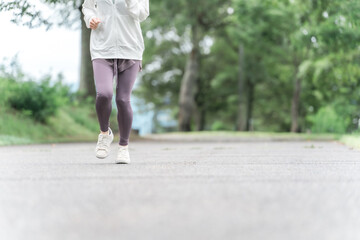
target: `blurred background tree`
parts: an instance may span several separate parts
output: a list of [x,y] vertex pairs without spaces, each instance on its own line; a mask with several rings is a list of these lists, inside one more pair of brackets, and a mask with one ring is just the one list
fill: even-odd
[[[150,0],[150,17],[142,25],[146,49],[144,53],[144,68],[140,78],[140,85],[132,92],[146,104],[146,109],[156,114],[162,111],[168,111],[172,119],[177,120],[177,130],[183,131],[202,130],[222,130],[294,132],[335,132],[340,133],[358,131],[360,115],[360,76],[359,65],[360,56],[359,39],[360,2],[353,0],[251,0]],[[63,21],[55,22],[73,27],[82,24],[82,57],[80,87],[90,95],[94,94],[93,78],[89,53],[89,31],[84,25],[79,7],[83,1],[67,1],[46,0],[42,2],[52,5]],[[13,11],[15,23],[26,22],[30,26],[41,24],[51,26],[56,18],[47,18],[24,0],[0,2],[0,10]],[[156,130],[161,131],[161,125]]]
[[32,28],[42,26],[46,26],[47,30],[51,29],[54,25],[67,27],[72,29],[81,28],[81,58],[79,80],[80,81],[79,88],[79,95],[83,97],[91,96],[95,96],[95,88],[93,78],[93,72],[90,53],[90,44],[89,40],[91,31],[87,28],[83,19],[82,8],[83,0],[43,0],[41,2],[47,5],[51,11],[51,15],[43,10],[39,10],[39,7],[25,0],[14,0],[10,1],[0,1],[0,11],[10,11],[13,13],[13,17],[12,21],[17,24],[23,24]]

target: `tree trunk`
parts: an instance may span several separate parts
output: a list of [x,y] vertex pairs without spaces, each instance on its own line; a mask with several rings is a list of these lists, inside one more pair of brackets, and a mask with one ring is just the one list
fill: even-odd
[[246,131],[251,131],[253,130],[252,115],[253,110],[254,94],[254,84],[249,81],[247,84],[247,114],[246,127]]
[[198,67],[198,77],[196,81],[196,89],[199,89],[197,90],[194,98],[195,100],[195,108],[193,109],[196,113],[196,125],[197,131],[203,131],[205,128],[206,118],[207,102],[208,90],[210,89],[209,82],[208,80],[203,77],[205,76],[201,76],[201,64],[202,62],[200,57],[199,56]]
[[195,97],[195,102],[194,109],[193,109],[196,113],[195,117],[196,119],[196,127],[197,131],[202,131],[205,129],[206,117],[206,93],[204,80],[200,78],[198,78],[197,83],[197,89],[200,89],[200,91],[198,91]]
[[238,85],[238,108],[237,117],[236,130],[238,131],[242,131],[245,129],[244,118],[244,100],[243,91],[244,83],[243,85],[244,79],[244,48],[243,44],[239,44],[238,52],[239,56],[239,66]]
[[194,107],[195,102],[194,97],[194,86],[196,86],[196,81],[198,76],[199,56],[199,50],[197,26],[195,24],[191,27],[192,29],[192,46],[193,44],[192,50],[188,58],[183,78],[182,77],[179,99],[179,114],[178,123],[179,131],[191,131],[191,119]]
[[79,8],[80,12],[81,24],[81,48],[80,71],[80,82],[78,92],[79,90],[80,95],[84,97],[91,96],[95,97],[96,93],[96,91],[94,81],[93,71],[90,52],[90,36],[91,30],[87,28],[85,23],[83,19],[84,16],[81,10],[82,9],[81,5]]
[[206,117],[206,111],[203,107],[199,112],[199,119],[198,126],[197,130],[199,131],[203,131],[205,129]]
[[300,102],[301,84],[301,78],[297,76],[297,72],[299,71],[296,71],[294,84],[294,88],[292,101],[291,112],[291,132],[297,132],[298,130],[298,124],[299,106]]

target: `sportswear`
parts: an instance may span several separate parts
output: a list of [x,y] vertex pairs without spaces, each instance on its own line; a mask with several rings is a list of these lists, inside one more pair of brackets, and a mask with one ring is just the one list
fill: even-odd
[[101,21],[97,28],[91,30],[90,41],[90,51],[92,60],[96,58],[115,59],[127,59],[142,60],[142,56],[145,49],[140,23],[147,19],[149,15],[149,0],[85,0],[82,6],[82,11],[84,15],[84,20],[87,28],[90,28],[90,22],[93,17],[98,17]]

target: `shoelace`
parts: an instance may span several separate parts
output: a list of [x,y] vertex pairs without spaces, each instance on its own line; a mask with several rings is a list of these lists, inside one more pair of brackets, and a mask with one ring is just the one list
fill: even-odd
[[123,157],[127,157],[127,149],[123,148],[119,148],[118,155],[123,158]]
[[100,134],[97,145],[98,145],[98,149],[104,149],[105,151],[106,147],[105,145],[104,138],[105,136],[101,134]]

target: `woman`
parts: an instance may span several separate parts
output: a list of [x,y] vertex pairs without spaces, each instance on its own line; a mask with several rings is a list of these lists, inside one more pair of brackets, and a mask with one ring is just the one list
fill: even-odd
[[91,28],[90,45],[91,58],[93,67],[96,92],[96,110],[100,127],[100,132],[95,150],[97,158],[104,158],[109,155],[110,145],[114,137],[109,125],[109,120],[112,107],[113,85],[113,77],[117,78],[116,91],[117,118],[120,134],[120,138],[117,156],[115,163],[130,163],[130,159],[128,147],[130,132],[132,124],[133,114],[130,102],[130,97],[135,80],[139,71],[142,71],[142,56],[145,48],[140,23],[146,19],[149,15],[149,0],[85,0],[82,6],[82,10],[87,28]]

